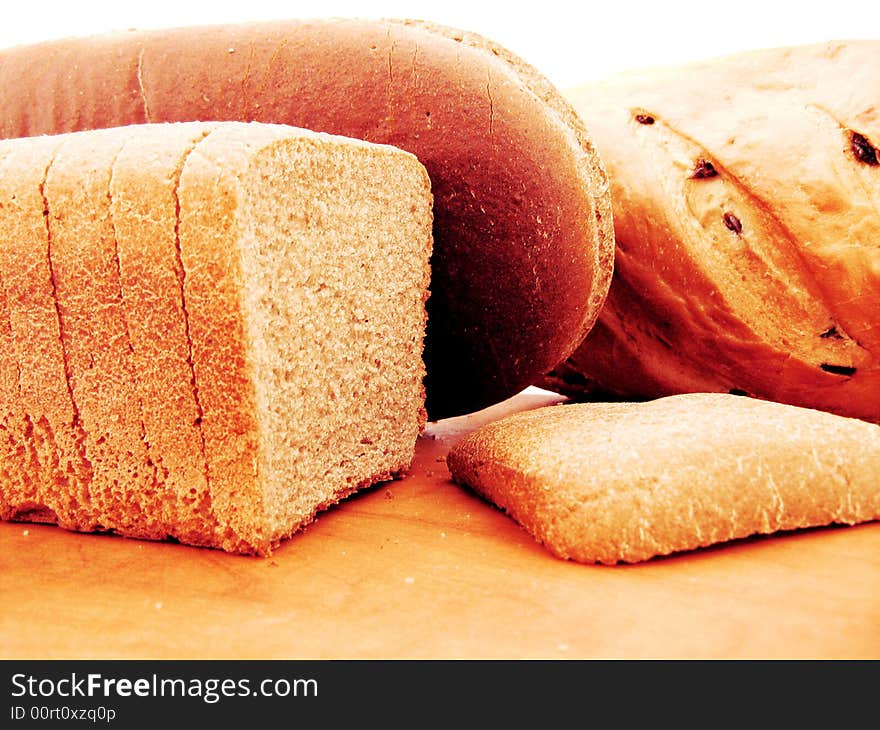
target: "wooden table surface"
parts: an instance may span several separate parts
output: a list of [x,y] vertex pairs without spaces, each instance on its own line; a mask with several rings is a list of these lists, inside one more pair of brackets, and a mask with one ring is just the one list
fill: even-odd
[[480,414],[433,424],[419,443],[412,473],[405,479],[368,490],[329,511],[266,560],[174,545],[70,533],[48,526],[0,523],[0,658],[199,658],[502,657],[525,658],[660,657],[880,657],[880,524],[820,529],[746,541],[626,567],[585,566],[555,559],[501,512],[450,482],[443,457],[463,432],[504,413],[558,401],[542,392],[529,392]]

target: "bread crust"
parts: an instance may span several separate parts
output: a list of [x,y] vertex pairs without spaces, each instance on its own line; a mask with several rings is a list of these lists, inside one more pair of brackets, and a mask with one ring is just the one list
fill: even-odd
[[37,468],[30,472],[30,490],[34,504],[11,505],[14,515],[29,520],[45,518],[69,529],[91,530],[97,525],[89,504],[92,467],[85,454],[85,437],[78,408],[73,399],[65,351],[62,343],[55,290],[55,279],[49,255],[50,246],[45,186],[48,171],[64,136],[33,139],[26,145],[2,142],[5,156],[0,183],[0,225],[7,235],[0,249],[0,268],[9,317],[14,355],[18,368],[18,405],[23,416],[32,422]]
[[128,324],[120,284],[118,248],[111,213],[110,185],[114,163],[132,130],[125,128],[98,131],[93,135],[69,135],[62,141],[46,174],[45,193],[49,238],[49,255],[70,390],[85,433],[85,455],[93,468],[88,503],[99,525],[126,534],[160,539],[167,536],[153,506],[157,483],[156,467],[149,454],[135,381]]
[[0,53],[0,134],[9,137],[151,121],[236,120],[284,123],[398,146],[417,155],[431,176],[435,200],[433,275],[426,349],[428,412],[432,419],[472,411],[518,392],[570,354],[593,324],[609,285],[613,254],[611,212],[606,175],[583,126],[567,102],[535,70],[500,47],[473,34],[415,21],[296,21],[127,33],[13,49]]
[[177,125],[151,125],[139,128],[138,133],[124,143],[114,163],[110,184],[111,215],[117,244],[122,302],[131,346],[130,358],[145,438],[157,476],[151,506],[166,533],[188,544],[214,545],[216,522],[207,481],[206,457],[201,429],[201,411],[192,361],[187,308],[183,295],[184,278],[178,234],[178,184],[187,155],[215,126],[210,124],[194,123]]
[[482,428],[465,438],[449,453],[448,462],[454,481],[471,487],[509,513],[556,556],[583,562],[634,562],[748,536],[834,523],[849,524],[880,519],[880,426],[813,410],[724,394],[697,393],[667,397],[648,403],[601,403],[552,406],[511,416]]
[[592,131],[612,178],[617,249],[615,278],[599,324],[552,382],[567,394],[606,392],[622,397],[652,397],[688,391],[732,391],[880,422],[880,165],[874,164],[880,133],[877,100],[880,96],[880,41],[855,41],[753,52],[681,68],[633,72],[570,92],[570,96]]
[[[39,462],[36,455],[32,426],[27,413],[23,412],[21,405],[19,365],[15,340],[11,323],[2,266],[0,266],[0,478],[6,485],[6,490],[0,493],[0,519],[11,519],[39,508],[42,476],[39,472]],[[0,212],[0,230],[4,231],[1,246],[5,247],[11,232],[2,227],[2,212]],[[3,164],[8,150],[0,146],[0,174],[6,171]]]

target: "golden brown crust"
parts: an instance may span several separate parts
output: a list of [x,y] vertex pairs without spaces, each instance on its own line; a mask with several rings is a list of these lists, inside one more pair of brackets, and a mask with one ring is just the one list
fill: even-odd
[[[610,207],[604,171],[577,116],[547,81],[521,60],[479,36],[423,23],[392,21],[293,21],[122,34],[13,49],[0,54],[0,135],[49,133],[146,121],[230,119],[285,123],[399,146],[417,155],[430,172],[435,196],[435,248],[426,353],[429,415],[435,418],[471,411],[514,394],[570,354],[594,321],[607,290],[613,252]],[[124,103],[106,104],[119,91]]]
[[[76,405],[73,401],[61,337],[53,273],[49,256],[49,239],[44,189],[47,172],[63,139],[43,137],[24,144],[3,142],[5,157],[0,177],[0,226],[5,234],[4,244],[0,248],[0,264],[19,376],[19,404],[21,411],[32,423],[38,469],[32,473],[31,491],[34,495],[34,509],[49,520],[71,529],[93,529],[97,521],[88,505],[92,469],[85,455],[84,435]],[[35,512],[29,512],[26,517],[33,520]]]
[[70,388],[85,434],[85,454],[93,469],[88,502],[98,523],[123,534],[159,538],[166,536],[152,506],[156,489],[156,467],[149,456],[131,356],[131,343],[120,284],[118,252],[110,205],[110,186],[113,164],[133,130],[122,127],[89,135],[69,135],[59,147],[47,173],[45,191],[49,237],[49,254]]
[[[612,208],[609,182],[605,167],[582,120],[573,107],[545,77],[523,59],[488,38],[431,22],[418,20],[400,21],[407,25],[422,28],[492,54],[507,63],[527,89],[546,104],[550,114],[557,116],[561,123],[560,128],[573,136],[576,146],[583,151],[578,162],[581,180],[586,182],[586,188],[594,197],[591,221],[581,221],[589,226],[594,241],[592,269],[594,279],[591,289],[587,290],[587,306],[579,335],[574,338],[575,348],[593,328],[606,298],[613,272],[614,254]],[[567,226],[576,226],[576,222],[568,221]],[[554,354],[553,358],[559,362],[563,359]]]
[[238,178],[250,162],[245,144],[249,135],[263,135],[264,142],[282,134],[281,130],[262,127],[255,131],[236,126],[218,128],[203,139],[186,157],[178,188],[179,212],[179,238],[184,276],[183,282],[193,365],[201,409],[200,428],[204,438],[208,481],[215,513],[220,517],[219,539],[227,541],[226,549],[232,549],[231,542],[241,540],[260,551],[268,546],[256,533],[260,526],[253,516],[263,510],[263,496],[255,491],[260,448],[252,361],[248,353],[241,293],[244,281],[236,241],[240,234],[236,214],[240,201]]
[[[588,124],[611,174],[618,251],[614,281],[600,324],[568,362],[556,385],[569,394],[585,388],[642,397],[701,390],[746,392],[759,397],[880,421],[880,251],[875,244],[880,234],[880,165],[873,164],[880,138],[877,100],[880,95],[880,41],[861,41],[755,52],[682,68],[628,74],[572,92],[571,97]],[[572,373],[582,384],[565,385]]]
[[724,394],[688,394],[661,399],[650,403],[580,404],[548,407],[502,419],[471,434],[449,453],[448,461],[454,480],[473,488],[505,510],[557,556],[584,562],[633,562],[747,536],[833,523],[848,524],[880,519],[880,426],[817,411]]
[[[2,267],[0,267],[0,480],[6,484],[6,489],[0,492],[0,519],[11,519],[19,512],[38,505],[41,476],[38,470],[38,460],[28,458],[35,451],[32,430],[28,434],[27,417],[21,407],[19,366],[16,354],[17,349],[11,324]],[[3,217],[0,211],[0,247],[7,245],[7,239],[13,232],[2,227]],[[4,161],[7,150],[0,147],[0,175],[4,170]]]
[[159,517],[163,531],[187,544],[213,544],[216,540],[211,526],[215,523],[206,476],[206,460],[200,425],[201,415],[191,358],[187,309],[183,297],[183,274],[177,237],[177,190],[182,168],[189,152],[210,132],[214,125],[197,124],[144,126],[124,144],[115,161],[110,182],[111,213],[117,244],[122,301],[130,340],[132,369],[137,375],[134,383],[144,429],[144,438],[157,475],[151,510]]

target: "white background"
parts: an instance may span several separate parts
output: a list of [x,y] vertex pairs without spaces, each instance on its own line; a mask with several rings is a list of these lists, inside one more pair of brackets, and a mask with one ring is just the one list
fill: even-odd
[[774,0],[729,0],[725,2],[685,0],[657,0],[653,2],[618,0],[587,1],[533,0],[527,3],[509,2],[390,0],[299,2],[295,0],[252,0],[189,2],[185,0],[118,0],[112,3],[89,0],[58,2],[42,0],[19,0],[4,9],[0,35],[0,47],[60,37],[131,28],[157,28],[197,24],[300,17],[402,17],[426,19],[485,34],[528,60],[562,89],[618,70],[703,59],[745,49],[837,39],[880,37],[880,0],[801,0],[797,2],[778,2]]

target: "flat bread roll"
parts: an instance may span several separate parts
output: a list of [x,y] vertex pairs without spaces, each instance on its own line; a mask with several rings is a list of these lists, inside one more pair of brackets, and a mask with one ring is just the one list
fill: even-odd
[[753,535],[830,524],[851,524],[880,519],[880,426],[818,411],[724,394],[686,394],[644,403],[602,403],[553,406],[517,414],[484,427],[466,437],[449,453],[448,462],[454,481],[472,488],[505,510],[556,556],[582,562],[629,563]]

